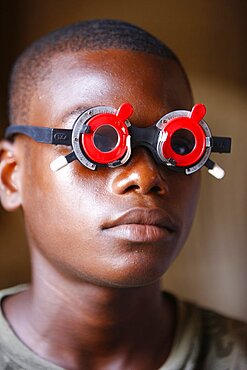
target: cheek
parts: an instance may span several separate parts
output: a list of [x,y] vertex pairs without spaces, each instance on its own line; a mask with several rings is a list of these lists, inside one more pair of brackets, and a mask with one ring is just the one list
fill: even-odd
[[199,171],[194,174],[190,175],[176,175],[175,183],[171,186],[177,190],[174,192],[173,199],[174,208],[181,221],[181,243],[183,243],[187,237],[191,227],[194,217],[197,205],[200,192],[201,175]]
[[[90,269],[95,270],[94,266],[97,255],[94,245],[94,240],[98,238],[97,221],[101,211],[97,207],[97,213],[95,213],[95,204],[93,183],[84,180],[80,178],[78,181],[73,180],[72,166],[68,167],[55,174],[48,169],[44,174],[36,172],[35,179],[32,183],[28,180],[26,182],[25,199],[23,207],[27,234],[31,249],[34,249],[40,253],[55,266],[59,266],[64,271],[70,270],[71,274],[86,272]],[[95,192],[97,195],[97,188]]]
[[59,253],[67,253],[84,245],[87,246],[90,240],[97,236],[99,222],[104,211],[104,204],[106,204],[106,185],[104,179],[97,174],[97,181],[95,181],[96,173],[85,168],[76,162],[55,173],[50,170],[49,164],[57,155],[54,150],[49,150],[49,146],[42,146],[39,151],[35,146],[32,151],[32,158],[28,158],[25,162],[23,174],[23,208],[27,231],[30,238],[34,241],[37,246],[46,249],[52,247],[51,253],[56,253],[56,249],[59,249]]

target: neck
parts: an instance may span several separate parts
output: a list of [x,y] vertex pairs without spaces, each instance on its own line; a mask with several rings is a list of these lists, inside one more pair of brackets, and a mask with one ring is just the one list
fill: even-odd
[[[114,369],[127,368],[127,363],[134,363],[140,358],[138,369],[155,368],[150,365],[150,358],[156,356],[157,368],[162,364],[169,353],[171,346],[174,329],[174,318],[172,312],[171,302],[161,295],[159,281],[144,287],[125,288],[105,287],[85,282],[70,280],[54,270],[45,271],[44,266],[39,270],[36,265],[31,286],[29,290],[13,298],[6,302],[5,309],[7,318],[18,335],[26,344],[41,356],[64,367],[72,369],[82,369],[81,364],[85,364],[85,368],[96,369],[107,368],[102,366],[102,362],[116,363]],[[146,360],[144,354],[148,354]]]

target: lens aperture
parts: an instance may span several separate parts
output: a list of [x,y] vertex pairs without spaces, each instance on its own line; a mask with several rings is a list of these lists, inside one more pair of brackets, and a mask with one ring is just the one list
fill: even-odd
[[195,140],[194,136],[191,131],[190,131],[186,129],[179,129],[172,135],[171,140],[171,146],[172,148],[177,154],[182,155],[186,155],[190,153],[193,149],[195,145]]
[[97,129],[94,133],[93,139],[95,147],[102,152],[109,152],[111,151],[117,146],[118,142],[118,134],[114,127],[110,125],[106,124],[97,128]]

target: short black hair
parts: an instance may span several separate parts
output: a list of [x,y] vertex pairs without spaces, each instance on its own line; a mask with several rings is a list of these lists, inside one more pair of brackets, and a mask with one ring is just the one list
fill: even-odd
[[46,77],[49,72],[47,66],[47,62],[50,57],[56,53],[71,52],[76,52],[84,50],[123,49],[144,52],[171,59],[177,62],[181,68],[187,81],[187,77],[180,62],[175,54],[165,44],[149,33],[142,29],[136,26],[126,22],[117,20],[102,19],[83,21],[65,27],[48,34],[32,44],[19,57],[13,67],[10,78],[9,91],[9,124],[27,124],[29,107],[30,100],[38,82]]

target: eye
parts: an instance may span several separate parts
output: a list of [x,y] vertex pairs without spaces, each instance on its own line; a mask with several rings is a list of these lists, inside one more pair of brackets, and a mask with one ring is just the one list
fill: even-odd
[[195,140],[194,136],[191,131],[184,129],[179,129],[172,135],[171,142],[171,146],[174,151],[178,154],[181,155],[185,155],[190,153],[193,149],[195,145]]
[[110,125],[106,124],[100,126],[94,133],[93,139],[95,147],[102,152],[109,152],[111,151],[117,146],[118,142],[118,134],[114,127]]

